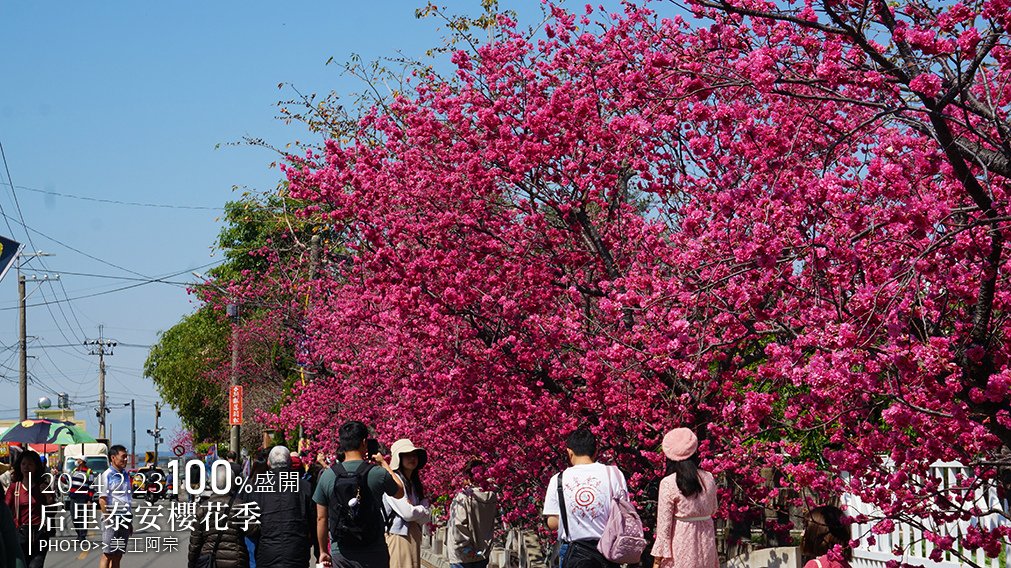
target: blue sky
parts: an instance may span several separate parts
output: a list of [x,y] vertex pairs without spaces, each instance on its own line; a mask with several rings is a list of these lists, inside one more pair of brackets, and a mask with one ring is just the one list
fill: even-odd
[[[29,266],[62,274],[60,283],[29,284],[29,303],[28,317],[30,386],[29,405],[33,410],[38,397],[66,391],[92,431],[97,431],[97,360],[79,343],[98,336],[98,325],[104,324],[105,335],[126,344],[145,346],[195,307],[182,285],[148,284],[114,292],[143,278],[179,273],[170,281],[194,281],[189,271],[219,260],[210,248],[220,227],[217,208],[238,195],[233,187],[262,191],[274,188],[280,175],[268,165],[277,157],[263,148],[229,145],[245,136],[262,138],[278,146],[307,137],[303,127],[277,122],[275,102],[294,94],[277,86],[290,82],[304,92],[354,93],[363,87],[326,60],[347,61],[354,52],[369,60],[384,56],[422,57],[425,50],[439,45],[444,33],[435,19],[417,20],[414,15],[422,0],[371,2],[262,2],[154,3],[2,2],[0,10],[0,137],[22,213],[36,249],[55,254]],[[109,422],[113,442],[130,444],[130,399],[137,400],[137,451],[150,450],[156,392],[141,371],[148,349],[123,346],[107,358]],[[17,418],[17,288],[13,270],[0,284],[0,418]],[[539,21],[539,2],[502,2],[505,7],[521,9],[525,23]],[[0,204],[8,217],[19,218],[9,185],[0,185]],[[26,232],[16,222],[0,223],[0,232],[27,243]],[[76,199],[42,192],[118,201],[175,206],[147,207]],[[450,1],[453,12],[478,12],[478,0]],[[169,433],[178,427],[178,418],[169,410],[161,420]],[[0,183],[7,184],[7,174],[0,169]]]
[[[113,442],[130,445],[130,399],[137,401],[137,451],[150,450],[157,391],[141,373],[149,345],[195,306],[185,287],[222,256],[211,248],[220,229],[221,206],[246,191],[273,191],[280,178],[272,150],[237,143],[245,137],[262,139],[281,149],[295,140],[314,141],[304,126],[277,121],[277,102],[296,96],[286,83],[305,93],[353,95],[366,87],[356,79],[342,74],[340,64],[358,53],[365,62],[388,56],[421,59],[447,35],[438,18],[416,19],[415,12],[426,0],[320,1],[281,4],[256,0],[198,3],[80,2],[0,1],[0,136],[18,202],[0,167],[1,233],[54,255],[30,262],[27,274],[60,273],[61,281],[29,285],[29,408],[41,397],[66,391],[79,415],[96,431],[98,361],[81,343],[103,333],[121,344],[107,361],[108,422]],[[18,416],[17,287],[13,270],[0,284],[0,420]],[[500,0],[501,8],[518,11],[521,26],[538,25],[543,18],[540,0]],[[480,0],[445,0],[439,3],[450,14],[480,14]],[[162,418],[166,438],[179,427],[178,417],[168,408]],[[662,1],[652,4],[663,11],[675,9]],[[172,283],[145,283],[150,278],[164,278]],[[580,13],[584,2],[567,2]],[[617,8],[619,0],[606,0],[604,5]],[[20,214],[30,231],[20,227]]]

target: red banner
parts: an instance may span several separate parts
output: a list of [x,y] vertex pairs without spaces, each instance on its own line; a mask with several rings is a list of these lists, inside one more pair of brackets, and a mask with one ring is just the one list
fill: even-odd
[[229,399],[228,403],[229,413],[229,425],[242,425],[243,405],[242,386],[240,385],[230,386],[229,393]]

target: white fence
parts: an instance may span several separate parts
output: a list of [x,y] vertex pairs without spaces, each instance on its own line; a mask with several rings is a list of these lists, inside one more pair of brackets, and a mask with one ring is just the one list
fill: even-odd
[[[974,564],[983,568],[1010,568],[1011,547],[1006,543],[999,558],[988,558],[981,549],[972,552],[962,549],[961,540],[970,526],[979,526],[990,529],[1011,524],[1003,514],[991,513],[939,525],[930,519],[922,519],[923,529],[904,523],[895,522],[895,529],[889,534],[872,534],[871,529],[882,516],[880,510],[851,494],[843,494],[842,505],[848,516],[866,515],[871,521],[865,523],[852,523],[852,538],[861,542],[853,551],[852,568],[886,568],[888,561],[898,561],[908,565],[926,568],[967,568],[971,565],[950,552],[945,552],[939,562],[929,558],[935,546],[924,537],[923,530],[954,539],[953,549],[963,551]],[[504,547],[497,547],[492,551],[491,566],[495,568],[535,568],[545,565],[535,534],[511,529]],[[732,568],[798,568],[802,565],[796,548],[773,548],[753,551],[738,558],[730,559],[725,566]],[[956,462],[938,462],[931,466],[929,475],[939,481],[938,492],[959,491],[959,474],[972,478],[972,469]],[[426,535],[423,545],[423,565],[427,568],[449,568],[444,553],[445,528],[441,528],[432,535]],[[1010,515],[1007,501],[999,498],[995,486],[975,489],[972,504],[984,511],[1000,511]],[[870,544],[871,536],[875,544]]]
[[[894,531],[889,534],[872,535],[871,529],[881,516],[880,510],[863,502],[855,495],[845,494],[841,500],[848,516],[866,515],[871,518],[871,522],[852,525],[852,538],[860,541],[860,546],[854,549],[852,568],[885,568],[887,562],[893,560],[926,568],[952,568],[971,566],[950,552],[945,552],[940,561],[930,560],[934,545],[924,537],[923,530],[905,523],[896,522]],[[1003,515],[992,513],[979,517],[974,516],[967,520],[938,524],[929,518],[921,521],[925,529],[935,534],[952,537],[954,541],[953,550],[961,550],[961,540],[970,526],[980,526],[991,529],[998,526],[1011,524]],[[957,475],[973,476],[972,469],[955,462],[937,462],[930,467],[930,475],[940,482],[939,490],[957,490],[959,486]],[[975,490],[974,504],[982,511],[1008,511],[1007,503],[999,498],[995,486]],[[982,549],[964,552],[976,565],[987,568],[1007,568],[1008,548],[1005,544],[1005,552],[998,558],[987,558]],[[873,537],[875,544],[869,544],[869,537]],[[902,554],[895,554],[898,549]]]

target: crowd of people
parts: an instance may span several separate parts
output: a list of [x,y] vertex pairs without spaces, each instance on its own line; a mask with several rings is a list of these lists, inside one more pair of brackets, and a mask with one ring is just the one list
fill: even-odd
[[[252,455],[246,485],[226,494],[209,496],[200,503],[197,518],[219,517],[227,522],[202,522],[195,526],[189,540],[188,567],[249,568],[257,567],[306,568],[312,559],[326,566],[393,566],[407,568],[421,568],[422,526],[433,521],[431,500],[426,492],[422,474],[428,462],[427,451],[406,438],[395,441],[390,447],[389,462],[380,452],[364,423],[352,421],[340,427],[341,452],[333,464],[304,460],[282,445]],[[453,567],[486,567],[498,514],[497,495],[487,484],[483,461],[474,458],[465,465],[463,487],[449,504],[448,553]],[[240,502],[255,502],[258,520],[247,527],[233,521]],[[218,487],[224,487],[233,471],[214,467]],[[292,479],[281,472],[297,472],[297,487],[281,487]]]
[[[426,452],[405,438],[392,444],[390,463],[374,448],[368,448],[368,430],[362,422],[350,421],[341,426],[338,433],[344,460],[323,472],[312,497],[317,509],[317,540],[322,546],[318,559],[323,565],[344,568],[419,568],[421,526],[432,518],[420,473],[429,459]],[[557,551],[550,568],[615,568],[620,565],[601,550],[601,539],[614,540],[607,533],[614,510],[628,493],[625,477],[618,468],[597,462],[597,438],[587,429],[577,429],[565,439],[570,466],[552,477],[547,484],[542,512],[550,529],[557,531]],[[654,568],[718,568],[714,515],[717,509],[716,481],[711,473],[700,468],[697,437],[690,429],[678,428],[667,433],[662,444],[667,460],[666,476],[660,483],[655,540],[651,553]],[[447,527],[447,555],[452,568],[487,568],[497,513],[497,501],[480,460],[473,459],[465,467],[466,486],[450,502]],[[827,506],[812,509],[801,552],[809,561],[804,568],[847,568],[849,535],[841,509]]]
[[[50,472],[40,454],[26,448],[18,453],[6,479],[0,480],[5,486],[5,497],[0,509],[0,568],[43,568],[49,551],[42,543],[56,536],[52,523],[45,523],[45,509],[56,504],[56,494],[52,487],[45,487],[46,474]],[[110,468],[93,480],[83,460],[69,476],[70,487],[68,493],[75,532],[79,540],[85,537],[80,517],[85,508],[92,508],[92,486],[103,488],[98,496],[98,509],[102,514],[102,553],[99,563],[100,568],[118,568],[125,549],[125,543],[132,533],[132,495],[130,477],[126,470],[128,452],[124,446],[119,445],[109,448]]]
[[[205,495],[198,505],[187,554],[189,568],[305,568],[313,560],[329,568],[421,568],[422,527],[433,521],[433,509],[422,479],[429,453],[405,437],[392,443],[388,462],[363,422],[349,420],[338,429],[341,456],[331,464],[302,460],[283,445],[261,450],[252,457],[245,485],[231,483],[243,470],[233,459],[231,468],[212,467],[215,487],[232,487],[230,493]],[[619,565],[603,544],[614,539],[609,522],[629,493],[625,477],[617,467],[597,462],[597,439],[588,429],[577,429],[565,441],[570,466],[551,477],[546,488],[542,511],[548,527],[557,533],[556,555],[551,559],[551,568],[615,568]],[[660,482],[654,543],[650,553],[654,568],[719,568],[713,516],[718,508],[715,476],[700,468],[697,437],[690,429],[678,428],[667,433],[661,446],[667,458],[666,477]],[[36,452],[25,450],[16,459],[0,513],[0,567],[43,568],[48,550],[36,542],[52,536],[45,531],[41,507],[51,503],[52,495],[41,490],[45,464]],[[448,504],[446,551],[451,568],[487,568],[498,516],[498,498],[481,459],[470,459],[462,472],[463,485]],[[118,568],[133,530],[132,494],[125,447],[110,447],[110,466],[93,485],[83,460],[70,476],[70,502],[91,505],[93,486],[103,518],[101,568]],[[800,547],[808,568],[849,568],[849,531],[842,511],[829,505],[811,509]],[[252,503],[256,509],[257,523],[237,522],[236,510],[249,510]],[[87,536],[74,513],[74,527],[79,540]]]

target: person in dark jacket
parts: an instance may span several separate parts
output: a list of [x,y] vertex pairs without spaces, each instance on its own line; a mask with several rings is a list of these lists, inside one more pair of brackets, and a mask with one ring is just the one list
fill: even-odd
[[213,556],[214,562],[209,565],[213,568],[249,568],[249,556],[245,541],[246,531],[237,511],[242,504],[237,495],[240,489],[238,485],[231,485],[229,477],[231,468],[218,467],[213,469],[216,477],[216,487],[232,487],[231,494],[214,494],[198,507],[197,521],[190,537],[188,557],[188,568],[199,568],[201,556]]
[[[303,463],[310,463],[303,477],[309,482],[310,486],[311,494],[314,494],[322,472],[325,468],[318,459],[309,459],[309,455],[303,455]],[[320,556],[320,544],[314,533],[309,537],[312,545],[312,552],[317,561]],[[315,507],[312,507],[310,514],[314,520],[316,514]]]
[[26,568],[26,563],[19,543],[17,530],[14,524],[12,513],[4,502],[0,500],[0,568]]
[[256,546],[255,561],[258,566],[274,568],[304,568],[309,565],[311,546],[315,540],[316,518],[316,507],[312,500],[311,483],[296,472],[291,470],[291,453],[285,446],[274,446],[268,455],[268,463],[273,480],[273,486],[257,486],[257,490],[252,496],[259,506],[260,519],[257,530],[259,539]]
[[[255,484],[262,474],[268,473],[269,469],[267,465],[267,450],[260,448],[254,455],[250,467],[250,472],[248,477],[245,481],[246,485],[243,489],[244,495],[248,496],[249,492],[255,489]],[[246,537],[245,540],[250,559],[250,568],[256,568],[255,556],[256,540],[258,537],[258,523]]]

